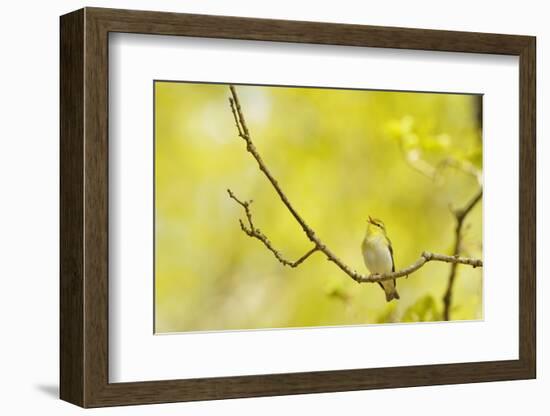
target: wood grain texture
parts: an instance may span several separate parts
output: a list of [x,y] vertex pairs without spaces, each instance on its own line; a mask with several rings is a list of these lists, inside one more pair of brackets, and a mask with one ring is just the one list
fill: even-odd
[[520,120],[520,141],[519,145],[520,167],[519,195],[520,197],[519,218],[520,241],[519,248],[520,252],[519,261],[519,295],[520,315],[519,319],[520,359],[528,370],[531,378],[536,378],[536,41],[534,37],[523,50],[520,55],[520,102],[519,106]]
[[78,11],[61,19],[60,26],[60,164],[60,398],[79,405],[84,405],[83,379],[85,372],[83,357],[84,339],[84,321],[83,306],[84,302],[83,275],[84,236],[82,207],[84,191],[83,182],[83,138],[84,120],[83,107],[84,81],[83,77],[84,59],[84,11]]
[[357,25],[250,18],[143,11],[91,8],[86,8],[87,14],[102,22],[105,29],[114,32],[137,33],[215,38],[239,39],[336,45],[446,51],[514,55],[518,55],[529,42],[530,37],[524,36],[481,33]]
[[108,32],[102,29],[101,22],[85,9],[85,47],[84,55],[86,64],[84,69],[85,89],[85,99],[84,158],[85,162],[84,179],[85,192],[84,205],[85,255],[84,259],[85,319],[85,358],[86,370],[84,380],[85,407],[96,401],[108,380],[108,223],[109,219],[108,210]]
[[[325,392],[523,379],[536,377],[535,294],[535,227],[536,223],[535,166],[535,38],[524,36],[349,25],[107,9],[86,8],[61,17],[61,341],[61,398],[84,407],[91,407]],[[520,56],[520,266],[519,271],[520,339],[518,360],[333,371],[126,383],[109,383],[108,374],[108,48],[108,32],[118,32],[305,43],[513,55]]]

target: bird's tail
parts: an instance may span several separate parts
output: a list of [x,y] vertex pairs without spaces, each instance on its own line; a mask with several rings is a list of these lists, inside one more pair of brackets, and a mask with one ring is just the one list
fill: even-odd
[[399,300],[400,298],[400,297],[396,289],[394,287],[392,291],[385,291],[386,299],[387,302],[389,302],[393,300],[394,299]]

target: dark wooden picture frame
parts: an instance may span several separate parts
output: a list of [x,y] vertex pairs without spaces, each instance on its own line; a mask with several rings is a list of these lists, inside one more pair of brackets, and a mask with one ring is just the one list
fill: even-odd
[[[61,85],[60,98],[61,168],[60,263],[60,395],[62,399],[83,407],[92,407],[294,394],[526,379],[536,377],[536,180],[535,117],[536,95],[535,81],[536,44],[535,37],[508,35],[336,24],[92,8],[86,8],[62,16],[60,22],[60,47]],[[515,360],[296,373],[121,383],[110,383],[108,377],[108,221],[108,36],[110,32],[270,41],[508,55],[519,56],[520,76],[520,122],[518,150],[520,155],[519,216],[519,359]]]

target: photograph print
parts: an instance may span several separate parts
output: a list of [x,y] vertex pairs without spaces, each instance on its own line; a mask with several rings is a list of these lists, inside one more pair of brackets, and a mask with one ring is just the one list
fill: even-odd
[[247,330],[475,320],[483,320],[482,149],[482,95],[472,94],[346,89],[296,86],[239,85],[158,80],[154,82],[154,333],[159,334],[205,331]]

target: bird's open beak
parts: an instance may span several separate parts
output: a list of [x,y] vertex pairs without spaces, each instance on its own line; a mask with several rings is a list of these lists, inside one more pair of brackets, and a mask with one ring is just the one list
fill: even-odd
[[370,223],[374,222],[373,221],[373,220],[369,214],[367,222],[368,221]]

